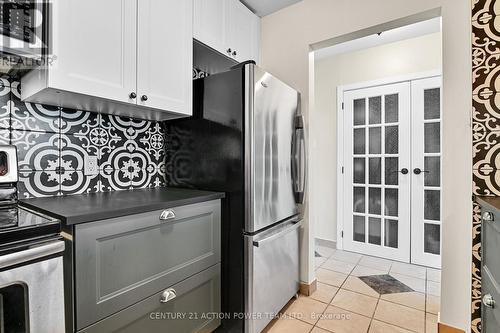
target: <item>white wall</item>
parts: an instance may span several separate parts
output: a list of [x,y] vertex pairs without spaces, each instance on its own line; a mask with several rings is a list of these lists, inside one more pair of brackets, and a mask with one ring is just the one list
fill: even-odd
[[441,70],[442,53],[441,48],[441,33],[434,33],[418,37],[348,53],[341,54],[315,61],[314,79],[314,116],[317,123],[316,132],[316,149],[322,157],[321,162],[316,164],[315,173],[317,174],[316,181],[312,188],[321,195],[315,196],[316,219],[311,221],[314,225],[314,236],[318,238],[336,241],[337,235],[337,206],[337,178],[336,171],[339,167],[337,163],[337,145],[336,141],[337,133],[337,86],[399,76],[407,74],[437,70]]
[[472,180],[472,142],[470,122],[471,118],[472,85],[471,80],[471,0],[305,0],[262,18],[261,43],[262,67],[268,70],[302,92],[302,109],[305,116],[309,135],[309,156],[310,166],[308,176],[309,185],[305,210],[305,221],[301,241],[301,280],[310,283],[315,279],[313,249],[313,226],[309,221],[314,214],[314,169],[316,164],[321,162],[321,157],[315,149],[317,143],[314,98],[310,101],[309,94],[314,94],[314,67],[309,53],[311,44],[347,34],[436,8],[441,8],[443,41],[443,168],[450,171],[443,174],[443,235],[441,308],[440,321],[449,325],[470,331],[472,210],[471,196]]

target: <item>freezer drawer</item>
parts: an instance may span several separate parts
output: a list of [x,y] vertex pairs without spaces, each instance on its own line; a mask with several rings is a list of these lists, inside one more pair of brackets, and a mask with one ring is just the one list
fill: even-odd
[[299,229],[302,222],[297,219],[293,219],[253,236],[245,236],[245,257],[247,270],[245,278],[246,310],[249,319],[245,323],[245,333],[260,333],[272,319],[298,291],[299,287]]
[[[111,333],[160,333],[169,332],[176,333],[211,332],[221,324],[218,314],[220,310],[220,263],[147,298],[79,332],[80,333],[100,333],[104,332]],[[164,292],[168,292],[170,296],[165,297]]]
[[161,290],[220,262],[220,225],[221,221],[220,200],[211,201],[145,213],[77,225],[75,232],[75,280],[76,302],[76,325],[79,330],[127,307]]

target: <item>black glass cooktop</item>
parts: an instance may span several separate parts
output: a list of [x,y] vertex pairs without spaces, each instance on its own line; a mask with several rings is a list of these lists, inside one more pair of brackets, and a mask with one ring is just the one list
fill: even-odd
[[0,248],[27,241],[41,239],[59,234],[61,230],[60,221],[58,220],[28,209],[21,206],[22,205],[15,204],[15,205],[0,207]]

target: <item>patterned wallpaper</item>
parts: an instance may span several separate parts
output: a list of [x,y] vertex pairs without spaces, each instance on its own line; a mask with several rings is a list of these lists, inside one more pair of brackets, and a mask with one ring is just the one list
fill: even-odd
[[[19,178],[18,189],[20,198],[88,193],[163,186],[165,182],[164,177],[164,138],[165,134],[164,127],[159,123],[43,105],[20,102],[20,83],[1,78],[0,83],[0,144],[14,144],[18,148]],[[97,156],[99,173],[95,175],[84,175],[84,162],[90,156]]]
[[[500,165],[500,88],[498,77],[500,73],[500,7],[495,5],[495,0],[472,0],[472,39],[473,119],[473,194],[481,196],[500,196],[500,184],[498,180]],[[481,256],[481,245],[480,241],[481,225],[480,208],[474,201],[473,206],[473,229],[472,252],[473,261],[472,270],[472,332],[481,332],[481,274],[480,270]]]

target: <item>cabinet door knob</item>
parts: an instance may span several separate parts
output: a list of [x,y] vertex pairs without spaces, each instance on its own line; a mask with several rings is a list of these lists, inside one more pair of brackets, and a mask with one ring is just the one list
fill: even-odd
[[229,54],[233,51],[232,50],[231,48],[228,48],[226,52]]
[[233,56],[236,56],[237,54],[236,50],[235,52],[234,50],[232,53]]
[[483,303],[486,307],[493,308],[495,307],[496,303],[491,294],[487,294],[482,298]]
[[131,92],[129,95],[130,99],[135,99],[137,96],[135,92]]
[[484,212],[482,217],[484,221],[488,221],[489,222],[494,221],[494,217],[493,213],[489,212]]
[[164,210],[160,215],[159,219],[163,221],[171,220],[176,218],[175,212],[172,210]]
[[142,95],[141,98],[142,101],[147,101],[148,99],[147,95]]
[[176,292],[173,288],[167,288],[162,294],[160,298],[160,302],[162,303],[166,303],[171,300],[177,297]]

